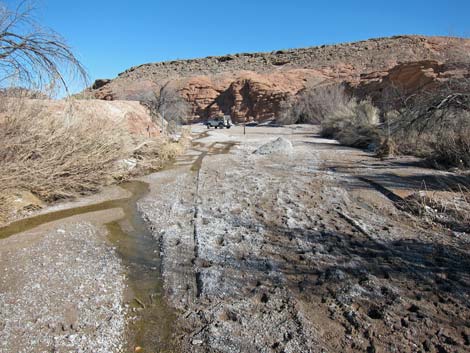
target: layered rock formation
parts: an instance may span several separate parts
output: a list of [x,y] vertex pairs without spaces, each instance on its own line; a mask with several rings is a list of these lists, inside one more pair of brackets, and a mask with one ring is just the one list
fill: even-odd
[[410,87],[421,85],[433,80],[458,73],[441,67],[449,68],[454,63],[470,61],[470,40],[449,37],[397,36],[397,37],[373,39],[359,42],[299,49],[281,50],[268,53],[248,53],[196,59],[147,64],[131,68],[110,81],[100,80],[91,91],[96,98],[111,100],[146,100],[160,87],[170,81],[190,103],[192,107],[192,121],[197,121],[218,114],[230,114],[235,121],[257,120],[261,121],[275,117],[279,110],[280,102],[290,96],[296,94],[307,86],[333,81],[348,81],[351,87],[362,89],[362,93],[384,79],[388,82],[409,82]]
[[369,74],[361,75],[360,80],[353,82],[349,82],[348,85],[355,95],[361,99],[369,97],[380,106],[385,99],[387,95],[395,95],[408,96],[422,89],[433,89],[446,84],[451,80],[466,80],[470,79],[470,62],[453,62],[441,63],[437,61],[429,60],[424,60],[415,62],[401,63],[386,71],[374,72]]

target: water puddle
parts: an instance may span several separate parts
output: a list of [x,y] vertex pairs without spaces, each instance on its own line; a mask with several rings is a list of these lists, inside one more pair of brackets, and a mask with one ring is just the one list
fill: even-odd
[[141,347],[143,352],[176,352],[177,345],[174,337],[176,316],[172,309],[167,305],[164,298],[163,283],[160,272],[161,265],[158,241],[152,235],[137,208],[137,201],[148,193],[149,187],[147,183],[133,181],[122,186],[134,195],[122,205],[125,215],[123,219],[107,224],[109,238],[116,248],[128,270],[128,278],[129,290],[125,297],[130,307],[130,319],[128,323],[128,336],[129,351],[134,351],[135,347]]
[[[130,193],[131,197],[106,201],[91,205],[62,210],[36,216],[14,222],[0,229],[0,239],[6,238],[12,235],[30,230],[43,224],[82,214],[110,209],[119,208],[123,210],[125,216],[121,219],[106,224],[109,234],[108,239],[114,245],[126,268],[128,289],[125,295],[125,301],[129,307],[128,329],[126,339],[128,343],[127,352],[174,352],[179,351],[175,336],[176,313],[165,303],[163,288],[163,283],[160,272],[161,266],[159,243],[151,234],[137,207],[137,201],[146,195],[149,191],[149,184],[139,181],[133,181],[119,185]],[[225,154],[229,153],[235,142],[215,142],[208,146],[194,140],[192,150],[197,154],[182,156],[168,166],[164,170],[177,167],[178,161],[190,167],[191,171],[198,174],[203,160],[207,155]],[[209,135],[203,133],[199,139]]]
[[137,208],[137,201],[148,193],[150,185],[139,181],[133,181],[119,185],[132,194],[129,198],[106,201],[101,203],[53,212],[17,221],[0,229],[0,239],[22,232],[30,230],[43,224],[82,214],[116,208],[122,209],[125,215],[122,219],[106,224],[109,235],[109,239],[116,249],[126,267],[128,289],[125,295],[125,300],[129,306],[129,315],[127,335],[128,351],[133,352],[136,347],[141,347],[141,352],[172,352],[177,351],[174,339],[176,315],[169,306],[165,303],[160,269],[159,244],[148,229]]

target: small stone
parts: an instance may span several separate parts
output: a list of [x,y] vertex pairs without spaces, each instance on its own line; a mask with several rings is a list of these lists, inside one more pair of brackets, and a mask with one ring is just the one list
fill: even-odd
[[470,346],[470,334],[466,333],[467,332],[462,332],[462,338],[464,339],[464,343],[466,346]]
[[433,325],[432,320],[428,318],[425,318],[424,321],[424,323],[427,328],[431,328]]
[[427,352],[431,351],[432,347],[432,344],[430,339],[428,337],[423,343],[423,349]]
[[377,351],[377,350],[374,343],[372,342],[370,342],[370,344],[367,348],[367,353],[376,353]]
[[136,346],[134,350],[134,352],[138,353],[136,352],[142,352],[143,350],[144,349],[140,346]]
[[406,318],[402,318],[401,321],[401,325],[404,327],[409,327],[409,320]]
[[204,342],[203,341],[199,339],[196,339],[192,341],[192,344],[195,345],[200,345]]

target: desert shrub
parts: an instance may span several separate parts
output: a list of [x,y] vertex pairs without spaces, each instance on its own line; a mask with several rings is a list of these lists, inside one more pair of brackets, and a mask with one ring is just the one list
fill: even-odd
[[455,166],[463,168],[470,168],[470,127],[468,124],[467,126],[455,127],[435,132],[435,138],[430,143],[431,150],[428,157],[440,165],[449,166]]
[[291,98],[285,101],[281,105],[281,110],[278,121],[285,124],[300,123],[313,123],[321,125],[321,135],[324,137],[337,139],[341,143],[345,145],[359,147],[366,147],[372,144],[378,144],[381,138],[380,131],[378,127],[379,119],[379,110],[368,100],[361,101],[359,102],[347,94],[343,86],[336,84],[307,88],[296,97]]
[[[173,134],[179,131],[182,124],[186,123],[187,118],[190,114],[191,108],[189,104],[182,96],[176,87],[172,86],[170,80],[156,92],[149,92],[147,97],[143,97],[141,101],[149,110],[153,119],[157,124],[161,124],[165,131],[170,134]],[[162,125],[162,120],[164,121]]]
[[379,118],[378,109],[372,105],[370,101],[362,101],[358,102],[354,99],[350,99],[347,103],[340,105],[325,118],[321,123],[321,132],[322,136],[336,139],[342,144],[355,147],[367,147],[373,144],[378,145],[381,139],[381,132],[378,126]]
[[[66,110],[56,111],[41,100],[0,99],[0,164],[2,172],[0,176],[0,199],[4,199],[15,190],[27,190],[43,201],[49,202],[97,191],[101,186],[126,179],[137,174],[160,169],[168,161],[183,151],[182,143],[172,142],[165,138],[150,138],[131,134],[124,118],[120,121],[81,110],[74,111],[73,106]],[[122,168],[121,160],[132,160],[136,162],[135,168],[129,169]],[[0,209],[0,215],[7,213],[8,205],[3,205]]]
[[412,213],[429,221],[441,224],[456,231],[463,232],[468,232],[470,229],[470,191],[464,185],[458,184],[446,192],[431,192],[427,190],[422,190],[407,196],[399,206],[406,211]]
[[350,99],[342,85],[332,84],[330,85],[308,87],[302,91],[295,97],[291,97],[280,103],[280,112],[277,121],[283,124],[288,124],[307,123],[318,124],[326,119],[339,107],[346,105]]
[[31,191],[45,201],[52,201],[96,190],[99,186],[107,183],[114,163],[128,154],[132,147],[132,139],[123,122],[117,122],[97,116],[80,116],[69,113],[53,114],[37,104],[30,104],[17,100],[3,101],[2,117],[0,121],[0,139],[2,146],[0,153],[0,163],[2,167],[0,178],[0,192],[8,189],[17,188]]
[[154,172],[163,168],[167,163],[183,153],[189,142],[188,136],[184,133],[178,141],[173,141],[168,138],[155,139],[144,144],[133,152],[133,156],[138,162],[138,167],[125,177],[131,177],[137,175]]
[[403,93],[395,100],[401,102],[401,105],[386,116],[386,121],[390,127],[389,136],[397,143],[397,152],[405,154],[410,154],[426,158],[436,166],[470,168],[470,83],[469,79],[451,81],[436,87],[420,90],[407,95]]

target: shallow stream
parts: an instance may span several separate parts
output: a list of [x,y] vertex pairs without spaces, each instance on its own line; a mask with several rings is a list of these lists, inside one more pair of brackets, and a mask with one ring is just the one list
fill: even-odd
[[[179,352],[176,340],[176,313],[165,303],[161,273],[160,244],[153,236],[137,207],[137,202],[149,192],[149,185],[141,181],[132,181],[119,185],[132,195],[126,198],[111,200],[91,205],[72,208],[39,215],[14,222],[7,226],[0,229],[0,239],[30,230],[43,224],[82,214],[118,208],[123,209],[124,217],[118,220],[106,224],[109,240],[115,248],[127,270],[126,272],[128,289],[125,294],[125,302],[128,306],[127,351],[132,352]],[[208,146],[197,141],[209,135],[203,132],[199,138],[194,140],[192,149],[195,155],[180,156],[175,163],[169,165],[164,169],[185,165],[189,166],[189,170],[196,173],[197,179],[203,159],[208,155],[227,154],[236,142],[215,142]]]
[[133,352],[139,346],[142,352],[173,352],[176,348],[174,337],[176,316],[170,307],[165,304],[160,268],[159,243],[152,235],[137,208],[137,201],[149,192],[149,184],[139,181],[132,181],[119,185],[131,193],[131,197],[101,202],[93,205],[84,206],[43,214],[14,222],[7,226],[0,229],[0,239],[32,229],[43,224],[82,214],[110,209],[119,208],[123,210],[125,217],[107,224],[108,238],[115,248],[126,268],[127,283],[128,287],[125,294],[125,302],[128,306],[129,311],[127,335],[128,351]]

